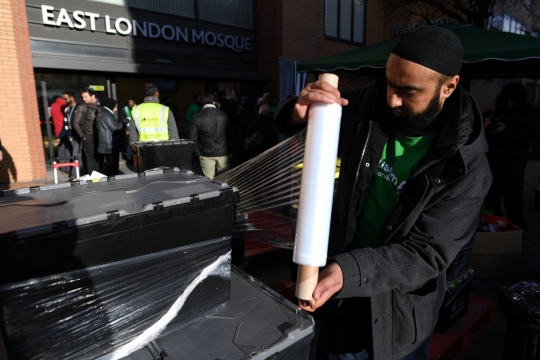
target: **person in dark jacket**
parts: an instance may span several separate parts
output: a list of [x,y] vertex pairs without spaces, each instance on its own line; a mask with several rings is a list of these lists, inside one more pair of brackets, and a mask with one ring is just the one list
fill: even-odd
[[110,176],[114,176],[118,174],[119,164],[119,156],[123,142],[123,123],[116,120],[115,113],[117,110],[117,104],[116,100],[109,98],[105,98],[101,100],[101,106],[97,113],[96,122],[99,138],[98,152],[104,156],[104,163],[101,172],[105,175]]
[[258,133],[260,136],[260,143],[255,144],[255,143],[248,144],[245,150],[247,153],[248,159],[252,159],[260,154],[273,147],[278,144],[278,134],[273,126],[273,121],[272,121],[274,114],[271,110],[270,106],[265,104],[260,107],[258,116],[250,125],[246,134],[246,141],[249,141],[250,137]]
[[398,41],[388,59],[386,70],[387,81],[342,93],[327,83],[317,82],[307,85],[298,98],[290,98],[281,103],[276,113],[275,124],[279,132],[291,135],[305,126],[310,105],[316,102],[337,103],[343,106],[340,132],[339,151],[341,158],[340,178],[334,202],[331,232],[329,240],[329,264],[321,273],[311,301],[299,303],[301,308],[311,312],[323,305],[323,328],[318,346],[318,359],[427,359],[430,340],[446,290],[445,271],[462,247],[473,237],[480,208],[491,183],[483,122],[477,105],[470,95],[458,85],[463,53],[461,42],[451,31],[434,26],[424,26],[406,34]]
[[230,122],[226,113],[216,108],[214,98],[212,94],[208,94],[203,97],[203,107],[201,111],[193,116],[189,132],[189,138],[194,144],[194,152],[199,158],[204,175],[211,179],[228,170],[229,166],[229,154],[230,156],[229,144],[232,144],[232,128]]
[[493,210],[495,215],[501,216],[501,197],[504,198],[504,206],[509,220],[526,231],[527,227],[523,211],[523,194],[525,170],[532,144],[536,136],[540,119],[539,111],[532,105],[527,104],[525,87],[519,83],[508,83],[503,88],[497,99],[496,108],[493,114],[485,119],[486,133],[489,149],[487,155],[493,178],[493,183],[486,198],[486,209]]
[[84,103],[78,106],[75,113],[74,128],[81,139],[83,146],[84,162],[87,174],[91,174],[94,170],[99,172],[102,161],[102,158],[97,151],[98,137],[97,132],[94,131],[95,127],[95,119],[99,105],[95,92],[91,89],[86,88],[81,93]]
[[[65,102],[64,116],[63,125],[59,137],[63,146],[59,147],[58,153],[59,157],[77,157],[79,164],[79,168],[82,169],[84,165],[82,155],[81,140],[77,132],[73,130],[76,111],[78,104],[77,104],[72,91],[64,91],[62,97]],[[66,167],[62,169],[69,175],[71,181],[76,178],[76,171],[74,167]]]

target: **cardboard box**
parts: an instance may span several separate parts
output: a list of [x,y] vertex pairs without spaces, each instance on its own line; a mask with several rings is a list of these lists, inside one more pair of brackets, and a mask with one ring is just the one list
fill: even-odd
[[475,277],[480,278],[496,277],[507,278],[514,278],[517,265],[522,248],[523,230],[514,224],[510,224],[507,231],[495,233],[487,232],[478,232],[474,238],[470,267],[475,270]]

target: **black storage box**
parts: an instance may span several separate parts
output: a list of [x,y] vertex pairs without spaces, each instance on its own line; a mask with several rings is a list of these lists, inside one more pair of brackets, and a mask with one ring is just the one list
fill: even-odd
[[235,214],[234,208],[238,200],[238,191],[224,183],[209,180],[204,177],[176,169],[118,176],[97,183],[77,182],[4,192],[0,200],[0,285],[32,278],[56,274],[135,257],[205,241],[230,236]]
[[280,296],[263,284],[237,268],[233,267],[231,283],[231,298],[224,307],[182,329],[157,339],[144,348],[127,356],[125,360],[152,360],[156,359],[177,360],[181,359],[200,360],[216,359],[225,360],[256,359],[305,360],[309,359],[309,350],[314,331],[314,319],[303,311],[298,311],[296,306]]
[[[0,331],[0,358],[15,359],[96,359],[125,344],[160,318],[204,268],[229,253],[231,248],[230,233],[238,196],[237,190],[189,172],[174,170],[120,176],[96,183],[81,182],[4,192],[0,200]],[[207,314],[226,302],[230,296],[230,256],[221,265],[219,274],[208,278],[196,287],[179,314],[165,330],[172,331]],[[8,355],[2,353],[3,341]]]
[[131,144],[134,165],[137,172],[141,172],[161,167],[176,167],[182,170],[192,170],[192,160],[193,142],[181,139],[181,140],[158,141],[152,142],[136,142]]
[[439,332],[444,333],[466,313],[468,306],[471,282],[474,271],[475,270],[469,269],[467,271],[461,274],[458,278],[448,285],[446,293],[439,314],[439,318],[436,325],[435,330]]

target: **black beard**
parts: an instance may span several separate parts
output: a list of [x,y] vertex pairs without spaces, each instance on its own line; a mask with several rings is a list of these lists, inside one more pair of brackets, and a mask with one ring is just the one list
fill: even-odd
[[437,119],[442,107],[442,105],[439,100],[439,91],[436,91],[434,96],[430,101],[427,107],[423,112],[416,114],[412,114],[405,109],[401,109],[404,116],[400,117],[393,115],[392,117],[395,128],[401,132],[405,137],[421,136],[431,131],[437,124]]

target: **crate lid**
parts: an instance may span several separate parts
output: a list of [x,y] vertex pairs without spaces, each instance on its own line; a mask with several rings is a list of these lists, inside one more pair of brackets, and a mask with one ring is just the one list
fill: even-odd
[[23,239],[52,232],[55,224],[61,223],[70,228],[107,220],[113,215],[119,217],[153,211],[157,207],[164,208],[186,204],[194,200],[201,201],[220,196],[223,191],[238,191],[225,183],[211,180],[190,171],[168,170],[148,171],[144,173],[124,175],[103,179],[98,183],[84,182],[77,182],[15,190],[3,192],[0,198],[0,237],[7,234],[11,235],[15,234],[17,239]]

